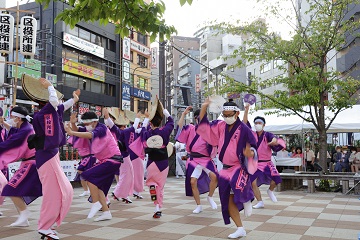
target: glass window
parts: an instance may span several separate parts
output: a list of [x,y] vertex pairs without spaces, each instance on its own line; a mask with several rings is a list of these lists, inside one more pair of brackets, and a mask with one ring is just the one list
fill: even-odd
[[64,74],[64,85],[70,87],[77,88],[75,89],[79,88],[79,78],[73,75],[68,74]]
[[144,110],[148,108],[148,102],[146,101],[139,100],[138,103],[138,111],[146,111]]
[[88,81],[91,82],[91,92],[98,93],[102,93],[102,83],[97,81]]
[[134,74],[130,74],[130,83],[133,87],[134,85]]
[[137,57],[137,64],[144,68],[147,68],[148,66],[148,60],[147,58],[143,56],[138,54]]
[[138,32],[137,35],[137,41],[142,44],[146,46],[147,46],[147,37],[146,35],[142,35],[142,34]]
[[115,52],[116,50],[116,42],[110,39],[109,38],[107,44],[106,48],[111,51]]
[[130,61],[133,62],[133,51],[130,51]]
[[66,32],[77,37],[79,36],[79,28],[75,26],[72,30],[71,27],[68,25],[66,25]]
[[138,83],[137,87],[142,89],[146,89],[147,91],[147,79],[146,79],[139,77]]
[[66,53],[66,59],[76,62],[78,62],[78,54],[74,51],[76,50],[72,51],[69,51],[69,49]]
[[87,31],[83,29],[79,28],[79,37],[90,42],[91,38],[90,40],[90,32]]

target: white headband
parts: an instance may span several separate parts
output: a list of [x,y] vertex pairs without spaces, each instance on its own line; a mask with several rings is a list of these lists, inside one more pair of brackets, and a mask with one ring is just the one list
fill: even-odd
[[222,111],[240,111],[240,109],[236,106],[223,106]]
[[13,116],[21,118],[25,118],[28,120],[26,121],[31,121],[32,117],[31,117],[28,115],[25,116],[25,115],[15,112],[11,112],[11,116]]
[[256,123],[260,123],[265,124],[263,120],[261,119],[257,119],[253,122]]
[[98,119],[84,119],[86,120],[81,120],[82,123],[87,123],[96,122],[100,120]]

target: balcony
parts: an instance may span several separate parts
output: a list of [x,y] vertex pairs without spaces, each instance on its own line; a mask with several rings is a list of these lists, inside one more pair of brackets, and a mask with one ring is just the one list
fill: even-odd
[[179,63],[179,68],[182,68],[184,65],[189,64],[189,58],[183,58]]
[[181,77],[185,75],[189,74],[189,67],[187,67],[179,71],[179,76]]

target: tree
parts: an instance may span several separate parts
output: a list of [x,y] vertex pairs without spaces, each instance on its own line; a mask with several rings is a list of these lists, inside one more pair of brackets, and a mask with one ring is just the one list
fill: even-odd
[[[64,9],[64,11],[57,15],[55,22],[60,20],[73,27],[80,21],[98,21],[103,24],[111,22],[116,25],[116,32],[123,36],[128,36],[131,28],[137,29],[137,31],[150,34],[151,41],[154,41],[158,34],[161,42],[165,37],[169,39],[171,34],[176,32],[175,26],[168,26],[163,18],[162,18],[165,11],[165,4],[161,1],[155,3],[152,1],[147,5],[144,0],[59,0],[57,1],[67,2],[71,7]],[[37,3],[45,4],[46,8],[52,0],[36,0]],[[193,0],[180,0],[181,7],[186,3],[191,4]]]
[[[239,59],[236,65],[239,67],[249,65],[255,62],[267,63],[270,61],[281,60],[287,63],[278,67],[284,71],[290,71],[287,76],[281,75],[265,81],[254,77],[250,86],[238,82],[227,76],[228,85],[222,91],[227,92],[247,92],[258,94],[264,102],[261,108],[274,108],[279,109],[273,113],[285,112],[284,116],[294,114],[313,124],[319,134],[320,164],[326,170],[327,131],[338,114],[345,109],[350,107],[356,103],[358,96],[357,91],[360,86],[359,80],[352,78],[348,72],[338,72],[329,66],[329,62],[336,58],[338,52],[347,47],[350,39],[356,38],[360,26],[359,17],[354,14],[354,7],[359,1],[347,0],[339,0],[335,1],[323,0],[314,1],[308,0],[309,8],[304,15],[300,16],[297,6],[294,2],[291,9],[295,11],[296,23],[291,23],[291,17],[281,15],[279,8],[281,1],[275,3],[266,9],[269,14],[289,23],[293,29],[293,35],[291,40],[282,40],[280,36],[269,31],[269,27],[262,19],[240,26],[236,24],[225,23],[219,24],[219,27],[226,27],[226,32],[245,36],[244,45],[235,51],[232,57]],[[270,94],[265,94],[260,91],[261,84],[278,84],[281,83],[288,90],[278,90]],[[324,115],[327,108],[333,113],[331,117]]]

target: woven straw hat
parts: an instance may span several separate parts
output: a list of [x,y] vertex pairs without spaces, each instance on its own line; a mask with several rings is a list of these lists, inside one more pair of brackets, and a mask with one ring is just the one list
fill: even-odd
[[111,117],[115,119],[116,120],[117,120],[120,114],[120,109],[116,107],[108,107],[107,109],[110,116]]
[[[41,84],[39,80],[28,75],[24,74],[23,74],[21,78],[22,80],[22,87],[25,94],[29,99],[36,102],[39,101],[44,102],[48,102],[49,100],[49,94],[48,89],[45,89]],[[64,96],[63,94],[56,90],[57,95],[58,99],[62,99]]]
[[162,105],[158,98],[156,98],[155,104],[151,106],[151,110],[149,115],[149,119],[150,121],[156,116],[154,115],[159,115],[163,120],[164,116],[163,111],[164,110]]
[[114,122],[116,125],[128,125],[130,123],[129,119],[125,118],[126,117],[122,114],[119,114],[117,118]]
[[135,122],[136,114],[135,112],[128,110],[124,110],[125,116],[129,121],[134,122]]

